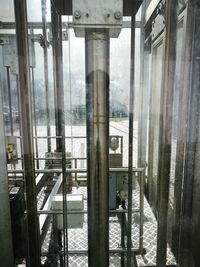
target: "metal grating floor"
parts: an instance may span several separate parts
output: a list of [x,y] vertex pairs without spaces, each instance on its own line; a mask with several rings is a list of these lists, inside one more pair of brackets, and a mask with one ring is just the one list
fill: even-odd
[[[146,249],[146,253],[144,257],[140,256],[141,255],[136,256],[138,266],[152,266],[156,264],[157,222],[151,209],[145,198],[144,200],[144,248]],[[87,234],[87,215],[84,215],[84,221],[83,228],[79,229],[68,229],[68,250],[87,250],[88,245]],[[110,236],[109,245],[110,249],[115,249],[120,248],[121,236],[121,231],[119,221],[117,216],[113,216],[109,218],[110,226]],[[87,256],[79,255],[70,255],[68,259],[69,267],[88,267]],[[135,213],[133,215],[132,236],[133,248],[139,248],[139,215]],[[55,246],[54,242],[51,237],[52,228],[50,224],[50,227],[42,248],[42,252],[49,252],[51,245]],[[59,259],[55,261],[55,257],[51,259],[51,257],[42,257],[42,263],[46,266],[51,267],[56,266],[60,266]],[[119,254],[111,254],[110,257],[110,267],[121,267],[121,259]],[[73,187],[72,193],[80,194],[84,194],[84,208],[87,209],[87,191],[86,187],[81,187],[77,188]],[[139,187],[137,184],[136,187],[133,191],[133,208],[139,208]],[[176,265],[176,261],[169,247],[168,246],[167,261],[167,265]]]

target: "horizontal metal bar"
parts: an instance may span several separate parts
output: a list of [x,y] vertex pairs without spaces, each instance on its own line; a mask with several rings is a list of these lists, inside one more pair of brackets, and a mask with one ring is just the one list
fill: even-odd
[[[59,158],[54,157],[46,158],[41,157],[40,159],[40,157],[37,157],[33,159],[36,160],[62,160],[62,157],[57,157]],[[76,158],[66,157],[66,160],[87,160],[87,158]],[[19,157],[18,159],[20,159]]]
[[[39,210],[38,213],[38,215],[45,214],[53,215],[54,214],[63,214],[63,210]],[[68,210],[70,211],[66,211],[66,214],[87,214],[87,210]],[[128,213],[128,210],[109,210],[109,213],[112,214],[117,214]],[[132,209],[132,213],[136,213],[140,212],[140,209]]]
[[[47,158],[41,157],[35,157],[34,159],[35,161],[40,160],[62,160],[62,158],[60,157],[56,158],[56,157]],[[70,160],[76,160],[74,161],[79,160],[87,160],[87,158],[72,158],[68,157],[65,159]],[[23,158],[21,157],[19,158],[15,159],[17,160],[23,160]]]
[[[15,29],[16,25],[14,22],[2,22],[1,20],[0,25],[0,29]],[[29,22],[28,24],[28,28],[38,29],[42,29],[43,26],[41,22]],[[74,28],[73,23],[62,22],[62,28]],[[131,21],[123,21],[122,27],[125,28],[131,28]],[[136,21],[136,28],[140,28],[141,26],[141,21]],[[46,22],[46,28],[51,28],[51,24],[50,22]]]
[[[62,169],[38,169],[40,170],[35,170],[35,173],[39,174],[40,173],[62,173]],[[81,169],[66,169],[66,172],[69,173],[86,173],[87,171],[87,169],[83,169],[79,168]],[[128,168],[126,167],[122,168],[110,168],[109,171],[112,172],[128,172]],[[133,173],[144,172],[145,168],[133,168]],[[8,170],[8,173],[22,173],[24,172],[23,168],[22,170],[18,170],[17,169],[13,170]]]
[[[37,139],[60,139],[63,137],[59,136],[35,136],[32,138]],[[86,136],[65,136],[65,139],[86,139]]]
[[[63,137],[59,136],[33,136],[34,139],[60,139]],[[86,136],[65,136],[66,139],[86,139]],[[18,139],[22,139],[22,136],[14,136]]]
[[[88,254],[88,250],[68,250],[67,254],[70,255],[70,254],[73,255],[75,254],[80,255],[86,255]],[[109,254],[118,254],[125,253],[128,251],[125,249],[110,249],[109,252]],[[61,251],[57,254],[52,254],[47,252],[43,252],[42,251],[41,256],[55,256],[59,254],[59,255],[63,254],[63,251]],[[131,249],[131,251],[135,253],[135,254],[139,254],[139,249]]]

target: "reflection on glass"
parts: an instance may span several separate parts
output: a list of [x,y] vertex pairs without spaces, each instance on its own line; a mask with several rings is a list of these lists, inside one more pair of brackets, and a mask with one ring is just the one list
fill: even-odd
[[151,96],[151,107],[150,114],[151,134],[150,141],[152,149],[152,153],[151,157],[152,165],[151,175],[152,179],[152,185],[156,193],[157,189],[158,175],[159,152],[159,143],[160,135],[159,131],[160,125],[160,107],[162,84],[162,80],[163,58],[163,41],[161,38],[161,40],[157,42],[153,49],[152,58],[153,62],[152,69],[152,75]]
[[173,203],[174,195],[174,183],[175,179],[176,161],[177,138],[178,124],[178,118],[179,100],[179,96],[181,93],[181,89],[182,91],[181,85],[182,83],[180,79],[181,77],[181,71],[183,51],[183,18],[179,21],[178,26],[177,32],[176,53],[176,61],[175,78],[173,102],[173,111],[172,132],[172,145],[171,152],[172,150],[171,157],[170,180],[170,192],[169,190],[170,198],[170,202]]

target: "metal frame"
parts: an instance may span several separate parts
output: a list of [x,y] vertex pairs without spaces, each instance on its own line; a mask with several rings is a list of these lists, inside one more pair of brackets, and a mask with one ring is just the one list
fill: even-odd
[[26,186],[26,194],[27,216],[28,239],[27,242],[27,266],[31,266],[40,267],[40,247],[38,227],[38,222],[36,205],[35,176],[35,169],[33,156],[34,152],[33,147],[33,140],[32,127],[30,123],[32,119],[30,79],[29,56],[28,43],[27,13],[26,0],[18,1],[14,0],[14,7],[16,23],[16,28],[17,42],[18,54],[19,74],[19,78],[21,105],[21,109],[22,115],[21,119],[22,125],[22,136],[24,163],[24,175]]

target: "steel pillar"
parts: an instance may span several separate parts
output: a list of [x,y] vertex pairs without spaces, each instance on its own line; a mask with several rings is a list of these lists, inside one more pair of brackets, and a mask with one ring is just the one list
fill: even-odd
[[8,185],[8,181],[7,166],[6,161],[5,142],[4,131],[3,114],[2,109],[3,111],[1,93],[1,87],[0,89],[0,141],[1,139],[0,146],[0,204],[1,202],[0,209],[0,236],[1,240],[0,245],[0,262],[6,267],[13,267],[14,263],[13,253],[12,238],[11,226],[10,207],[9,200]]
[[13,122],[12,107],[12,100],[11,91],[10,76],[10,67],[8,66],[6,66],[7,79],[8,91],[8,96],[9,106],[9,110],[10,114],[9,115],[10,119],[9,117],[10,121],[10,128],[11,136],[13,136]]
[[105,30],[87,30],[85,38],[86,71],[86,97],[87,119],[87,155],[88,207],[88,259],[89,267],[109,267],[109,217],[108,208],[109,201],[108,197],[109,177],[108,171],[109,165],[109,146],[108,142],[109,138],[109,33]]
[[18,50],[19,77],[20,95],[21,111],[22,133],[23,156],[24,162],[24,175],[26,190],[27,225],[28,232],[27,245],[27,267],[40,267],[40,248],[39,231],[37,213],[37,207],[36,192],[35,181],[34,158],[33,140],[32,125],[32,117],[30,81],[29,55],[28,44],[27,12],[26,4],[26,0],[14,0],[14,3],[16,26],[17,46]]
[[[54,85],[55,107],[55,116],[56,132],[56,136],[62,136],[62,125],[63,121],[65,126],[65,120],[63,112],[64,111],[60,108],[63,107],[64,109],[63,100],[63,72],[62,51],[62,26],[61,15],[59,15],[55,9],[55,6],[52,4],[51,8],[52,32],[53,39],[52,40],[53,61],[54,79]],[[62,139],[57,138],[59,139],[56,139],[56,151],[61,153],[62,149]]]
[[131,56],[130,77],[130,84],[129,115],[129,138],[128,159],[128,215],[127,236],[127,267],[129,267],[133,266],[133,267],[137,266],[136,260],[134,256],[134,254],[131,249],[132,247],[132,180],[133,158],[133,138],[134,116],[134,104],[135,92],[134,88],[135,78],[134,72],[135,74],[135,16],[132,16],[131,21]]
[[[46,8],[47,10],[46,4],[46,0],[41,0],[42,21],[42,28],[44,44],[43,45],[44,64],[44,80],[45,90],[46,104],[47,122],[47,136],[49,136],[51,135],[50,122],[50,116],[49,97],[49,90],[48,65],[48,44],[47,39],[46,20]],[[51,140],[49,139],[48,138],[47,143],[48,152],[51,152]]]

